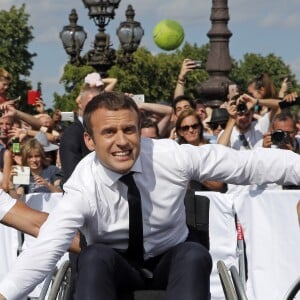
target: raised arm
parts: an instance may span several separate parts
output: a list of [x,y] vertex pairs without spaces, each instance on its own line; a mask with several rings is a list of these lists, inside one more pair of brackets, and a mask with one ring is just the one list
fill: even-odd
[[105,92],[109,92],[113,91],[118,81],[116,78],[103,78],[102,80],[104,84],[104,90]]
[[158,121],[157,125],[159,129],[159,134],[161,137],[165,135],[168,129],[170,121],[172,116],[173,110],[171,106],[163,105],[164,104],[150,103],[146,103],[142,102],[138,104],[139,109],[144,110],[151,113],[154,113],[160,116],[162,118]]
[[187,74],[191,71],[196,69],[196,62],[188,58],[185,58],[183,62],[181,68],[177,81],[174,93],[174,98],[175,98],[180,95],[184,95],[185,93],[184,94],[186,79]]
[[35,129],[40,129],[41,125],[40,119],[36,118],[30,114],[26,113],[16,109],[14,106],[14,102],[10,101],[8,101],[0,105],[0,110],[3,112],[3,116],[9,116],[20,119],[32,126]]

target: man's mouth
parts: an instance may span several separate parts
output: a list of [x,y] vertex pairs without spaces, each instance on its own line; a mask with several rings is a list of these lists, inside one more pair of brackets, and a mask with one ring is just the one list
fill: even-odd
[[114,151],[113,156],[118,157],[125,157],[130,155],[131,151],[132,150],[126,150],[128,151],[123,151],[115,152]]

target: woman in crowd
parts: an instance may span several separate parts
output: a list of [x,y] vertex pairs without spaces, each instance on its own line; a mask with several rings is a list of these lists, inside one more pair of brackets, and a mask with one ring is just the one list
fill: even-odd
[[[189,109],[182,112],[178,117],[176,123],[176,133],[179,144],[190,144],[196,146],[200,146],[204,145],[208,143],[203,136],[203,125],[200,118],[193,109]],[[209,181],[202,182],[200,183],[195,181],[191,181],[190,186],[192,189],[199,190],[208,190],[222,192],[226,191],[226,186],[223,182]]]

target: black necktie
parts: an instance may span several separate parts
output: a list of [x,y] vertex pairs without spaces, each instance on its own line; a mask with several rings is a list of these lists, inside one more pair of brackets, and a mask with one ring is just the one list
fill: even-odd
[[143,261],[144,248],[143,247],[143,223],[142,219],[141,198],[140,193],[137,187],[133,177],[133,172],[130,172],[119,179],[127,185],[128,189],[127,196],[128,200],[129,212],[129,235],[128,248],[127,253],[129,257],[138,263],[142,263]]
[[247,148],[245,149],[250,149],[250,146],[244,134],[240,134],[239,137],[239,138],[242,143],[243,147]]

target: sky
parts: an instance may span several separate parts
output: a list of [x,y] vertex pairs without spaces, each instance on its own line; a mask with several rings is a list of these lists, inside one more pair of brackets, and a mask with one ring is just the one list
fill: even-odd
[[[289,65],[300,83],[300,44],[299,40],[300,20],[299,16],[300,8],[300,0],[240,0],[236,1],[228,0],[229,13],[230,17],[228,27],[232,34],[229,45],[231,58],[239,60],[247,53],[256,53],[264,56],[272,53],[282,58],[285,63]],[[63,48],[59,35],[64,25],[69,25],[68,17],[72,8],[76,9],[79,18],[77,24],[83,26],[88,35],[82,54],[91,49],[94,37],[97,32],[97,28],[88,16],[88,11],[80,0],[1,0],[0,9],[8,10],[12,5],[19,7],[22,3],[26,3],[26,12],[30,15],[29,24],[33,26],[34,39],[29,46],[29,51],[37,53],[37,57],[34,58],[34,65],[29,78],[35,88],[38,81],[42,81],[43,98],[49,108],[53,107],[53,92],[63,94],[64,90],[59,81],[68,58]],[[120,46],[115,33],[121,21],[125,21],[125,11],[128,5],[132,5],[136,12],[135,20],[141,22],[145,32],[141,44],[154,53],[163,52],[153,43],[152,33],[155,26],[162,19],[172,19],[177,21],[183,26],[185,33],[185,42],[195,43],[199,46],[209,42],[207,34],[211,27],[210,17],[212,1],[206,0],[197,1],[190,0],[122,0],[116,12],[116,16],[105,29],[110,34],[115,50]]]

